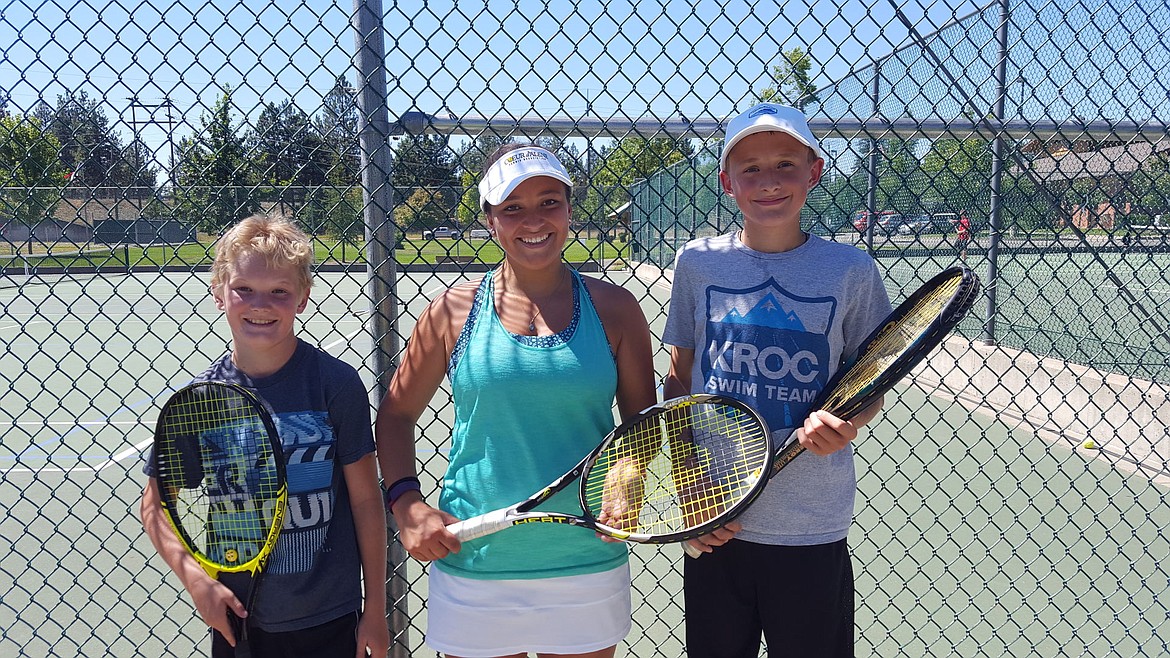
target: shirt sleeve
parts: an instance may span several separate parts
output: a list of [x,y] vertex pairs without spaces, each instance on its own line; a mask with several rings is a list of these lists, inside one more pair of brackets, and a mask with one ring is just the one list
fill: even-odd
[[685,349],[694,349],[697,343],[695,325],[695,292],[691,281],[689,265],[691,261],[688,250],[684,247],[676,256],[674,267],[668,314],[662,339],[665,344]]
[[341,383],[330,397],[328,413],[334,431],[337,448],[337,462],[343,465],[354,463],[369,453],[374,452],[374,443],[371,420],[371,411],[366,391],[356,371],[347,368],[345,372],[336,373]]

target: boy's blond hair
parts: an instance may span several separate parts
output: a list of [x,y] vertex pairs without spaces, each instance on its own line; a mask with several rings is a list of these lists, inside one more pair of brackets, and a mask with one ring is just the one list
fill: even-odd
[[296,267],[299,281],[305,291],[312,286],[312,266],[314,258],[311,238],[288,219],[281,216],[253,215],[240,221],[223,235],[216,244],[215,255],[211,270],[211,287],[215,289],[223,285],[231,275],[237,262],[246,255],[262,256],[270,268]]

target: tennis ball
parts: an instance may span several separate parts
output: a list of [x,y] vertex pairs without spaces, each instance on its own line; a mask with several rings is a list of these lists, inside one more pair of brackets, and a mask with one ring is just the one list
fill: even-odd
[[1092,439],[1088,439],[1083,442],[1082,447],[1085,449],[1092,450],[1097,448],[1095,443]]

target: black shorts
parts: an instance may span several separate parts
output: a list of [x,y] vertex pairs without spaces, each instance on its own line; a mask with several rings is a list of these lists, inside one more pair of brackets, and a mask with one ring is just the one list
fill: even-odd
[[854,649],[854,590],[853,571],[846,541],[810,546],[776,546],[734,540],[699,558],[684,560],[684,589],[687,654],[689,658],[755,658],[759,655],[761,634],[767,642],[769,658],[794,657],[852,658]]
[[[357,645],[356,633],[359,615],[355,612],[314,627],[293,631],[270,633],[254,627],[247,629],[252,658],[352,658],[356,655]],[[217,631],[212,630],[212,658],[235,658],[234,650]]]

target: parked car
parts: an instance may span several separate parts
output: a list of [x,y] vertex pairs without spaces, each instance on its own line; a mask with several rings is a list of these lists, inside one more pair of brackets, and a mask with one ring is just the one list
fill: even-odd
[[[902,215],[894,211],[880,211],[876,213],[876,223],[874,230],[879,232],[890,233],[897,231],[897,226],[901,224],[903,220]],[[853,225],[856,230],[863,233],[868,230],[871,213],[864,210],[854,212],[853,219]]]
[[898,233],[903,235],[914,234],[943,234],[955,232],[959,217],[957,213],[936,213],[932,215],[924,214],[906,218],[898,227]]
[[469,237],[473,239],[486,239],[490,238],[490,232],[486,229],[471,229],[469,232]]
[[459,229],[450,227],[438,227],[433,230],[423,230],[423,239],[431,239],[448,238],[456,240],[462,237],[461,231]]
[[929,215],[916,215],[903,218],[905,219],[897,226],[897,232],[902,235],[928,233],[932,232],[932,217]]

